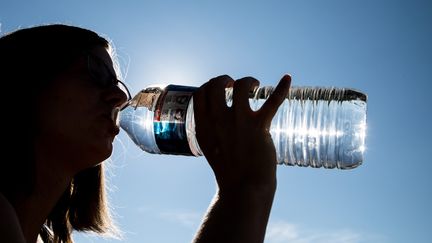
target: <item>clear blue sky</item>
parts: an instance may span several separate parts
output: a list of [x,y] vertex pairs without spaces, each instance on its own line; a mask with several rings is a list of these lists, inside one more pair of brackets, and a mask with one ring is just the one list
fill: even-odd
[[[364,164],[357,169],[346,171],[278,166],[278,188],[270,221],[266,242],[322,243],[326,242],[341,243],[432,243],[432,160],[429,154],[432,150],[431,108],[432,66],[432,1],[401,0],[255,1],[100,1],[46,1],[0,0],[1,33],[42,23],[65,23],[89,28],[110,37],[114,41],[127,73],[126,80],[134,94],[151,83],[170,83],[199,85],[216,75],[228,74],[235,78],[251,75],[261,80],[264,85],[274,85],[285,72],[293,75],[293,85],[308,85],[352,87],[368,93],[368,126],[366,142],[367,148]],[[117,219],[124,233],[124,242],[142,243],[190,242],[215,191],[214,177],[203,158],[150,155],[139,150],[123,132],[115,143],[110,180],[111,190],[110,195]],[[77,242],[120,242],[90,236],[76,235]]]

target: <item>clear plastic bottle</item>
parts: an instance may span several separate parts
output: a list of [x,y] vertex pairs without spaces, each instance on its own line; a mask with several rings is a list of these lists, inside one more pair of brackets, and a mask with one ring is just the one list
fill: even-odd
[[[276,150],[278,164],[331,168],[350,169],[358,166],[362,163],[365,149],[366,119],[366,95],[354,89],[332,88],[296,87],[291,87],[289,94],[276,113],[272,121],[270,131]],[[195,122],[193,114],[193,103],[192,94],[198,88],[189,86],[169,85],[165,87],[148,87],[137,94],[120,114],[119,118],[121,127],[141,149],[150,153],[201,156],[202,152],[196,140],[195,133]],[[273,91],[273,87],[261,87],[250,93],[250,105],[253,110],[257,110],[265,101]],[[226,89],[227,104],[230,105],[232,100],[232,89]]]

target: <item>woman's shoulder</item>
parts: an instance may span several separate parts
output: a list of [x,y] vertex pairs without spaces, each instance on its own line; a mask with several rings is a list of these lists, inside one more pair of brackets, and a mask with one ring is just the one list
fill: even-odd
[[15,211],[13,207],[4,195],[0,192],[0,218],[2,219],[2,223],[0,225],[0,242],[5,242],[24,243],[25,241],[18,218]]

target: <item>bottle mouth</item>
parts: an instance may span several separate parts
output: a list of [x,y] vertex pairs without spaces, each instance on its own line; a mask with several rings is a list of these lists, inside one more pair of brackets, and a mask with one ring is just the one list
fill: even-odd
[[121,111],[125,109],[127,107],[132,103],[132,99],[128,100],[122,104],[118,107],[119,111]]

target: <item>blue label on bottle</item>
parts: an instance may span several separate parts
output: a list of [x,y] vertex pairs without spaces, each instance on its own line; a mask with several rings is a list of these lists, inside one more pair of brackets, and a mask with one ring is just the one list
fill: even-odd
[[198,88],[194,87],[174,85],[168,85],[165,89],[158,102],[156,105],[154,121],[154,131],[156,143],[161,153],[166,154],[192,155],[187,138],[185,125],[187,109],[193,93]]

